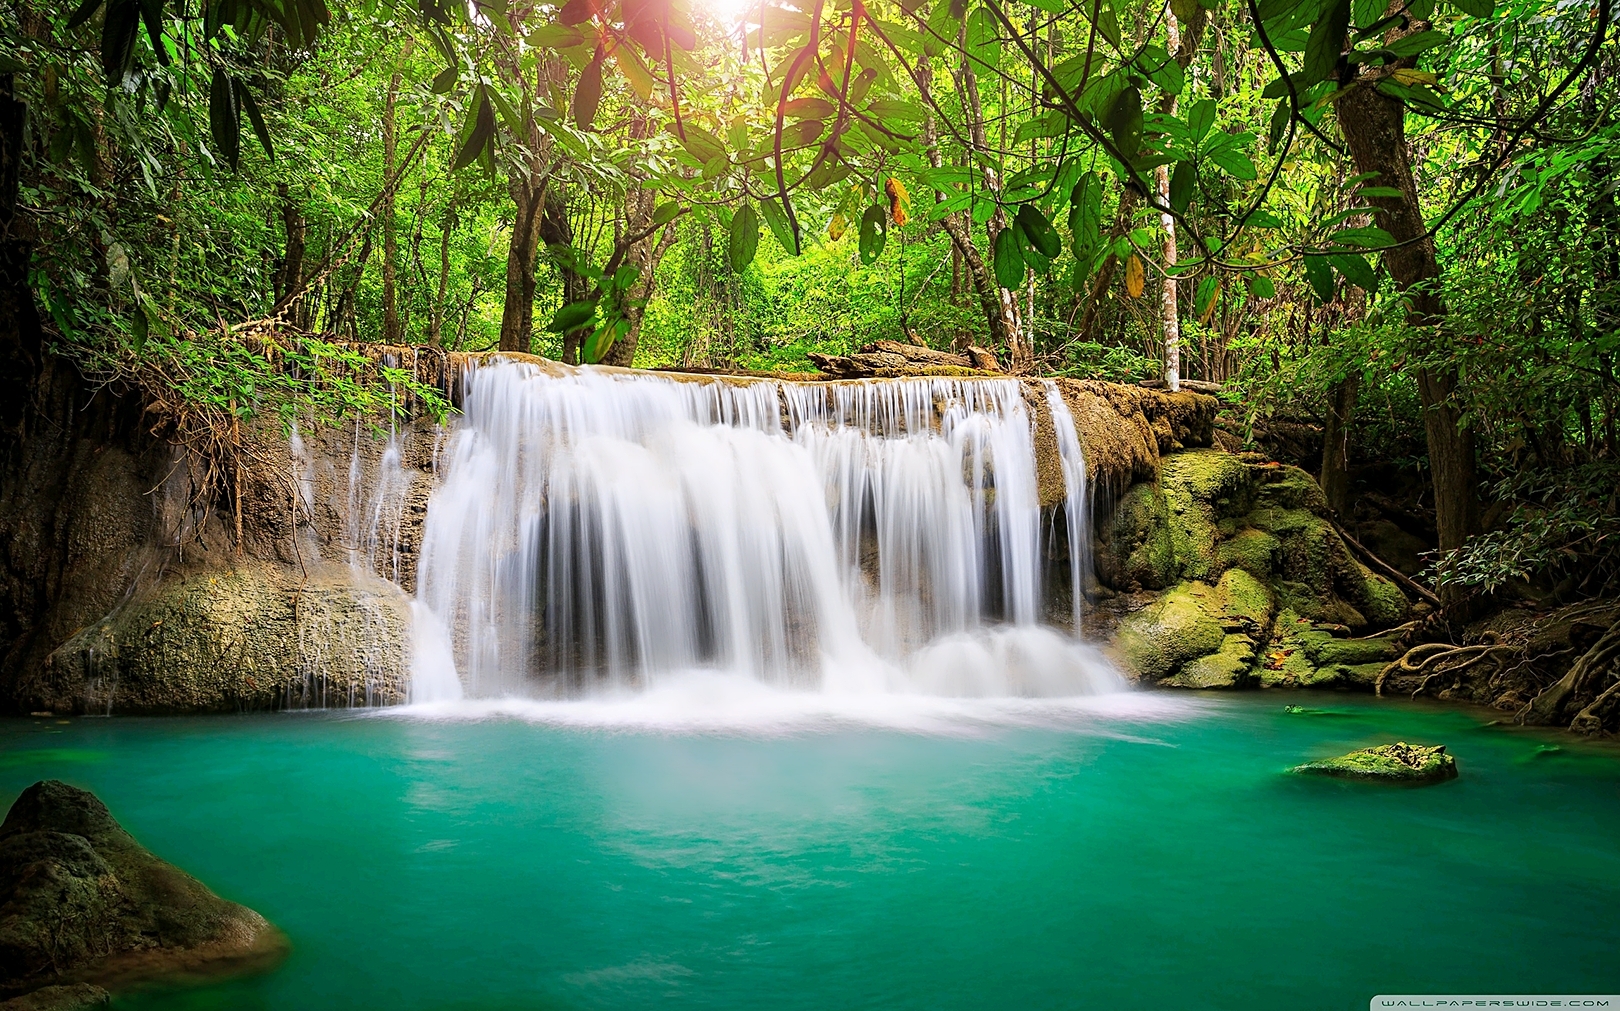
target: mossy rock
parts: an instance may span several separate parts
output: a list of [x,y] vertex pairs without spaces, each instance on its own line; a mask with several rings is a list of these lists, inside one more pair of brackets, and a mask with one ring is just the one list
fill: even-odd
[[1215,603],[1221,615],[1240,619],[1249,627],[1248,631],[1259,633],[1270,627],[1275,607],[1275,597],[1268,587],[1244,569],[1232,569],[1225,572],[1215,586]]
[[1367,567],[1357,564],[1363,577],[1360,598],[1356,602],[1359,609],[1373,626],[1390,627],[1406,621],[1411,613],[1411,604],[1397,585],[1391,580],[1373,573]]
[[57,648],[37,684],[24,691],[33,707],[58,712],[155,714],[403,703],[408,690],[409,600],[398,586],[333,563],[310,564],[307,575],[297,567],[245,560],[232,566],[172,575]]
[[1212,654],[1194,659],[1184,664],[1174,676],[1161,682],[1164,686],[1201,689],[1242,688],[1248,683],[1255,659],[1255,646],[1252,637],[1242,634],[1230,634],[1224,637],[1219,650]]
[[1126,616],[1121,622],[1114,644],[1115,651],[1123,662],[1145,680],[1160,681],[1171,677],[1187,662],[1215,653],[1221,649],[1226,635],[1221,622],[1207,611],[1201,598],[1212,594],[1213,590],[1204,583],[1190,583],[1177,586],[1143,609]]
[[1321,487],[1309,473],[1295,466],[1286,465],[1265,470],[1264,476],[1257,490],[1256,503],[1258,508],[1279,508],[1289,510],[1302,509],[1323,516],[1330,515],[1330,508]]
[[1220,537],[1219,524],[1224,516],[1245,511],[1253,497],[1248,468],[1234,456],[1219,450],[1199,450],[1175,454],[1164,459],[1161,480],[1168,509],[1169,528],[1178,572],[1183,579],[1209,579],[1220,571],[1217,547]]
[[1262,580],[1270,579],[1278,570],[1281,554],[1281,543],[1277,537],[1264,531],[1245,526],[1220,543],[1216,558],[1222,570],[1241,569]]
[[1455,778],[1458,774],[1454,758],[1441,746],[1428,747],[1401,742],[1364,749],[1334,758],[1302,764],[1291,770],[1296,773],[1383,782],[1415,784],[1429,784]]
[[1095,562],[1100,577],[1106,585],[1123,589],[1137,586],[1147,589],[1161,589],[1172,585],[1177,579],[1176,549],[1172,537],[1165,496],[1158,485],[1143,482],[1131,486],[1098,525],[1096,541]]
[[218,897],[198,881],[152,855],[122,829],[94,794],[48,779],[24,790],[0,825],[0,994],[31,992],[45,986],[85,982],[107,984],[166,978],[177,974],[216,975],[266,968],[286,955],[286,939],[259,914]]

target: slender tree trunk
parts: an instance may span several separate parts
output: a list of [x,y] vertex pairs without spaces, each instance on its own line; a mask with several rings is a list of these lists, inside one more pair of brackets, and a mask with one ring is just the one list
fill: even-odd
[[[954,213],[941,218],[941,224],[951,241],[953,250],[980,300],[981,309],[989,325],[991,344],[1010,347],[1017,341],[1016,321],[1007,317],[1003,295],[1011,294],[1001,289],[974,242],[966,214]],[[926,111],[923,126],[926,156],[934,168],[942,167],[943,161],[938,148],[937,127],[932,112],[931,86],[932,82],[931,60],[925,55],[919,58],[915,77]],[[945,193],[935,190],[935,202],[945,199]],[[978,128],[982,137],[983,125],[981,115]]]
[[[1163,211],[1160,216],[1163,230],[1163,262],[1165,270],[1161,292],[1161,313],[1163,328],[1163,375],[1167,388],[1172,392],[1179,391],[1181,376],[1180,358],[1181,354],[1177,281],[1169,272],[1178,259],[1175,218]],[[1168,52],[1179,59],[1181,55],[1181,43],[1176,19],[1167,1],[1164,14]],[[1160,202],[1168,207],[1170,194],[1170,175],[1168,166],[1162,165],[1156,168],[1157,191]],[[1161,112],[1173,117],[1176,110],[1176,96],[1167,93],[1161,103]]]
[[1352,419],[1359,391],[1360,373],[1352,370],[1344,379],[1335,384],[1330,392],[1329,407],[1324,427],[1320,483],[1329,505],[1342,516],[1349,516],[1349,504],[1348,453]]
[[[546,245],[571,245],[574,238],[565,195],[560,186],[552,186],[542,195],[543,207],[538,224],[538,232]],[[581,301],[588,297],[590,289],[589,278],[563,266],[560,270],[563,283],[563,304]],[[562,360],[568,364],[578,364],[580,347],[588,332],[582,328],[564,334]]]
[[[396,263],[398,254],[395,215],[395,194],[397,187],[388,186],[381,210],[384,236],[382,272],[384,312],[383,342],[387,344],[399,344],[402,339],[397,293]],[[383,112],[384,180],[392,180],[394,176],[397,151],[397,100],[401,77],[397,70],[391,77]]]
[[[276,304],[281,304],[287,299],[295,296],[303,286],[307,226],[301,203],[293,197],[287,183],[276,183],[279,208],[285,235],[284,257],[276,278]],[[301,304],[293,309],[291,323],[304,328],[307,312]]]
[[[637,268],[639,276],[630,293],[631,304],[625,311],[631,326],[627,333],[615,341],[602,358],[602,364],[629,367],[633,364],[643,321],[645,302],[653,293],[658,263],[673,241],[674,231],[666,227],[661,233],[650,234],[631,245],[623,262]],[[656,205],[656,192],[645,187],[640,173],[633,173],[626,196],[625,235],[639,234],[651,226]],[[632,141],[642,141],[651,135],[652,128],[644,109],[636,108],[631,113],[629,136]]]
[[[1094,342],[1101,338],[1102,310],[1105,298],[1121,261],[1113,252],[1109,252],[1094,277],[1086,295],[1080,322],[1076,330],[1083,341]],[[1129,189],[1121,189],[1115,222],[1109,236],[1109,245],[1128,232],[1136,207],[1137,196]]]
[[[1404,133],[1404,104],[1378,91],[1371,83],[1363,82],[1344,90],[1335,105],[1340,126],[1359,173],[1370,173],[1369,185],[1399,189],[1401,197],[1369,197],[1378,225],[1390,233],[1397,245],[1384,253],[1384,262],[1407,304],[1407,322],[1426,334],[1435,334],[1445,321],[1445,309],[1436,289],[1440,275],[1435,249],[1423,219]],[[1417,370],[1416,377],[1421,400],[1434,490],[1439,547],[1444,550],[1456,549],[1479,527],[1474,432],[1463,423],[1461,412],[1454,401],[1459,376],[1445,365]],[[1426,22],[1414,22],[1408,31],[1426,30]]]
[[443,330],[450,273],[450,247],[452,235],[456,224],[455,200],[453,196],[446,211],[441,228],[439,267],[437,291],[431,316],[430,333],[430,342],[443,347]]
[[[994,286],[994,301],[985,300],[982,294],[994,341],[1007,349],[1010,364],[1014,371],[1020,371],[1031,364],[1031,351],[1025,342],[1017,291],[1003,288],[989,271],[985,275]],[[986,190],[999,195],[1002,187],[999,173],[987,163],[991,161],[984,115],[976,75],[968,58],[964,54],[960,78],[960,91],[969,129],[969,140],[984,162],[982,170]],[[989,248],[993,251],[995,242],[1000,233],[1009,226],[1007,216],[999,205],[986,223]],[[959,45],[964,37],[959,35]]]

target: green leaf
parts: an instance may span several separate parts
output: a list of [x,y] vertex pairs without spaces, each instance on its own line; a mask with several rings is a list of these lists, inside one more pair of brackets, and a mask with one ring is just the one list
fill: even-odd
[[655,225],[663,225],[673,220],[680,212],[679,204],[674,201],[668,201],[658,206],[653,213],[651,222]]
[[1405,196],[1402,191],[1396,187],[1380,186],[1362,187],[1356,194],[1361,198],[1386,198],[1401,199]]
[[1167,94],[1178,95],[1185,89],[1185,77],[1182,68],[1168,53],[1163,47],[1151,44],[1144,47],[1140,56],[1135,64],[1139,71]]
[[885,205],[877,204],[869,207],[864,211],[860,222],[858,246],[860,262],[864,265],[869,265],[877,260],[886,245],[887,211]]
[[1061,252],[1062,247],[1061,238],[1044,213],[1032,203],[1026,203],[1019,207],[1015,220],[1032,247],[1047,260],[1055,259]]
[[1201,143],[1213,127],[1216,116],[1216,107],[1214,101],[1209,99],[1202,99],[1195,103],[1188,112],[1186,119],[1188,130],[1194,144]]
[[619,318],[603,322],[587,340],[581,350],[582,360],[588,364],[594,364],[601,361],[616,340],[628,333],[631,325],[628,319]]
[[[1433,48],[1444,45],[1451,40],[1449,36],[1435,30],[1428,30],[1401,37],[1383,48],[1396,57],[1411,57]],[[1490,0],[1486,0],[1487,7]]]
[[459,70],[457,66],[451,65],[434,77],[430,87],[431,92],[435,94],[446,94],[453,88],[459,76]]
[[564,333],[580,328],[593,320],[598,305],[593,301],[580,301],[564,305],[556,311],[547,326],[549,332]]
[[746,269],[755,257],[759,238],[759,216],[750,204],[745,203],[733,214],[728,239],[728,261],[732,270],[739,273]]
[[1334,293],[1333,271],[1326,257],[1308,254],[1304,259],[1304,266],[1308,281],[1319,301],[1324,303],[1332,300]]
[[1233,148],[1226,148],[1216,152],[1210,156],[1211,160],[1233,177],[1240,180],[1255,180],[1258,174],[1256,167],[1248,156]]
[[270,136],[260,110],[245,82],[235,81],[236,96],[242,109],[247,113],[250,123],[261,146],[270,161],[274,162],[274,152]]
[[1251,295],[1258,299],[1271,299],[1276,297],[1275,286],[1271,279],[1257,273],[1247,273],[1244,275],[1246,284]]
[[1140,89],[1133,85],[1122,90],[1114,100],[1107,117],[1107,125],[1117,148],[1128,162],[1134,162],[1140,152],[1143,123],[1143,113]]
[[109,0],[103,22],[101,54],[104,73],[108,86],[116,86],[122,83],[133,64],[136,39],[140,25],[140,0]]
[[233,172],[237,169],[240,151],[240,114],[236,99],[236,90],[228,73],[224,68],[215,68],[211,82],[209,108],[210,134],[216,149]]
[[572,104],[572,111],[575,124],[579,130],[590,130],[593,123],[602,98],[602,68],[604,57],[604,50],[598,45],[596,53],[584,69],[576,86]]
[[997,33],[997,21],[987,7],[978,7],[968,18],[966,23],[965,50],[969,58],[979,65],[973,69],[980,72],[993,71],[999,67],[1001,48]]
[[1361,254],[1338,254],[1327,257],[1328,262],[1351,283],[1370,293],[1374,292],[1377,286],[1375,271]]
[[763,201],[760,206],[766,222],[781,248],[792,256],[798,256],[801,251],[798,239],[784,210],[775,198],[770,198]]
[[100,8],[104,0],[85,0],[69,19],[66,25],[66,30],[70,32],[90,19]]
[[1193,196],[1196,186],[1196,169],[1190,161],[1178,162],[1169,181],[1169,205],[1179,214],[1185,214]]
[[1367,226],[1339,230],[1330,235],[1329,240],[1338,244],[1356,246],[1366,248],[1378,248],[1393,245],[1395,241],[1392,235],[1385,230],[1374,226]]
[[1081,178],[1072,192],[1071,199],[1073,206],[1070,222],[1074,238],[1076,257],[1087,255],[1099,245],[1101,234],[1101,205],[1102,189],[1101,180],[1095,172],[1088,171]]
[[993,250],[993,268],[998,283],[1002,288],[1017,289],[1022,285],[1025,279],[1025,261],[1022,250],[1023,240],[1019,233],[1018,225],[1014,225],[1004,229],[997,235]]
[[1303,72],[1307,85],[1324,80],[1333,75],[1346,40],[1351,12],[1351,0],[1328,0],[1317,21],[1312,27],[1305,49]]
[[937,0],[936,5],[928,20],[926,29],[923,34],[924,50],[931,57],[938,57],[949,47],[954,45],[961,20],[961,11],[949,0]]
[[1449,4],[1466,14],[1478,18],[1489,18],[1493,16],[1495,8],[1493,0],[1446,0]]
[[479,157],[492,140],[496,124],[493,106],[481,84],[474,94],[475,106],[469,118],[470,128],[466,132],[466,139],[452,164],[452,171],[459,171],[469,165]]
[[1268,139],[1268,154],[1275,155],[1279,145],[1285,138],[1291,117],[1291,104],[1287,98],[1283,98],[1279,102],[1270,119]]
[[1195,292],[1194,307],[1196,315],[1201,319],[1207,314],[1219,288],[1219,280],[1215,275],[1210,275],[1201,280]]

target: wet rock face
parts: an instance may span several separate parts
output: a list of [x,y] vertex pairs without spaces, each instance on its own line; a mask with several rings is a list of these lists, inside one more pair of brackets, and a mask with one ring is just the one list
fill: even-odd
[[398,586],[339,565],[311,565],[308,574],[272,563],[244,561],[235,566],[170,577],[63,643],[38,674],[19,685],[18,693],[31,711],[149,714],[377,705],[404,702],[408,688],[409,599]]
[[1158,482],[1135,483],[1097,523],[1095,551],[1099,579],[1111,588],[1135,593],[1138,607],[1121,617],[1114,642],[1114,655],[1143,681],[1166,686],[1195,688],[1316,687],[1373,691],[1381,669],[1398,654],[1393,637],[1351,637],[1399,624],[1411,609],[1398,587],[1357,561],[1338,532],[1320,488],[1309,475],[1295,467],[1249,464],[1219,449],[1191,449],[1164,457]]
[[120,983],[185,974],[227,973],[265,967],[285,955],[286,939],[254,911],[219,898],[198,881],[152,855],[123,830],[95,795],[50,779],[31,786],[17,799],[0,828],[0,997],[29,992],[37,1007],[94,1006],[81,1001],[95,995],[81,989],[62,994],[38,994],[39,988],[65,983]]
[[1434,783],[1454,778],[1458,775],[1455,761],[1443,746],[1428,747],[1401,742],[1356,751],[1339,757],[1303,764],[1292,769],[1293,773],[1385,782],[1416,784]]

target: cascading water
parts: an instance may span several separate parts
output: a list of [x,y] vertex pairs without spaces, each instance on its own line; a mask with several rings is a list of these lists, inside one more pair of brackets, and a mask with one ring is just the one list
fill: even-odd
[[[1031,427],[1019,382],[1011,380],[912,379],[838,384],[678,380],[586,369],[549,372],[528,364],[495,361],[464,376],[464,412],[440,460],[442,481],[429,502],[418,565],[413,701],[508,695],[573,696],[589,690],[645,688],[696,671],[720,671],[773,686],[841,693],[907,691],[951,695],[1075,695],[1115,689],[1119,679],[1081,643],[1040,624],[1042,576],[1039,499]],[[1084,472],[1071,422],[1063,452],[1071,531],[1081,529]]]

